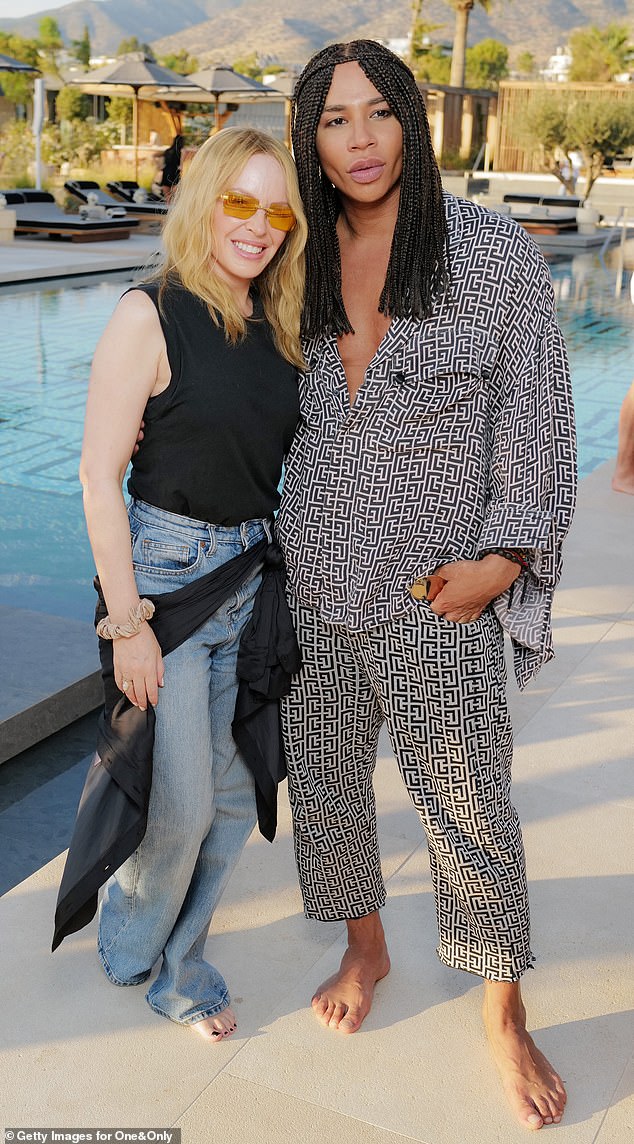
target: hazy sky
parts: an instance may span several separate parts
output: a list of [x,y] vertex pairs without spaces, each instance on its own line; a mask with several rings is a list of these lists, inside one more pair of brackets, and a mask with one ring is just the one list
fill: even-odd
[[16,18],[46,11],[54,8],[58,8],[70,2],[70,0],[0,0],[0,18],[12,17]]

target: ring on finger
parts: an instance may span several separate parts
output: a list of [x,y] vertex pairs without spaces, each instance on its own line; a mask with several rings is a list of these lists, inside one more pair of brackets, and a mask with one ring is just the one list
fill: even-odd
[[126,693],[131,686],[131,681],[124,679],[123,678],[122,683],[122,691]]

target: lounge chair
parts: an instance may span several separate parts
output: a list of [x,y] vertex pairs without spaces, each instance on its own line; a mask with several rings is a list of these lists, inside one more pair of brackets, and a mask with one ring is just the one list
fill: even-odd
[[129,180],[120,180],[107,183],[107,189],[120,200],[137,206],[144,204],[153,205],[167,209],[167,204],[164,198],[139,186],[138,182]]
[[91,206],[98,206],[116,212],[112,217],[124,217],[123,213],[125,209],[122,204],[101,189],[97,182],[88,180],[69,180],[64,183],[64,188],[72,195],[84,204]]
[[[86,180],[68,180],[64,185],[66,190],[85,204],[100,206],[110,210],[124,212],[129,216],[143,218],[162,218],[167,210],[167,204],[156,196],[156,203],[144,199],[137,201],[132,198],[126,199],[125,203],[102,190],[97,182]],[[135,188],[139,191],[138,184],[134,184]],[[116,184],[108,184],[109,189]]]
[[505,194],[503,201],[510,209],[511,216],[527,230],[535,234],[550,235],[577,231],[577,218],[576,211],[582,200],[569,196],[554,197],[525,194]]
[[78,242],[98,241],[130,238],[130,230],[138,226],[138,220],[131,218],[111,218],[107,216],[98,219],[66,214],[58,207],[52,194],[34,189],[0,191],[6,201],[16,212],[16,235],[38,234],[57,239],[67,239]]

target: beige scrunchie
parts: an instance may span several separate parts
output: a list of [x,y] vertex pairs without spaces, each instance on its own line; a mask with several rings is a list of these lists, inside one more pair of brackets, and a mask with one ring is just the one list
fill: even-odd
[[129,610],[127,623],[120,625],[114,624],[110,619],[109,615],[98,622],[96,629],[97,634],[101,639],[112,640],[119,638],[129,638],[137,634],[144,622],[152,618],[155,611],[155,606],[150,600],[143,598],[137,606]]

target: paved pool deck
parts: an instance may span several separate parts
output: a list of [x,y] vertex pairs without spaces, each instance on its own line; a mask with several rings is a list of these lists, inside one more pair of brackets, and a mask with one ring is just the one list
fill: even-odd
[[0,287],[84,275],[99,275],[146,266],[161,248],[161,235],[132,233],[127,240],[116,239],[99,242],[81,242],[59,241],[21,236],[8,243],[0,243]]
[[[342,1144],[514,1144],[527,1136],[509,1117],[487,1053],[479,1018],[480,988],[475,978],[441,966],[435,956],[436,929],[427,855],[416,816],[405,796],[389,746],[383,740],[376,776],[383,860],[389,895],[384,917],[394,968],[377,990],[374,1008],[359,1033],[348,1038],[320,1027],[308,1007],[313,988],[336,968],[344,948],[343,927],[304,920],[295,874],[285,788],[278,836],[273,846],[252,835],[216,914],[206,954],[228,977],[240,1028],[235,1038],[215,1046],[155,1016],[144,1002],[144,988],[116,989],[101,972],[95,955],[95,923],[50,954],[52,918],[64,857],[61,852],[0,899],[1,1064],[2,1118],[5,1127],[181,1129],[185,1144],[221,1139],[228,1144],[317,1144],[335,1138]],[[632,916],[634,677],[634,498],[611,491],[609,462],[583,481],[555,616],[557,657],[521,696],[510,686],[516,731],[515,798],[523,821],[533,910],[537,969],[524,980],[531,1027],[568,1082],[569,1104],[561,1126],[543,1129],[564,1144],[626,1144],[633,1132]],[[49,855],[68,843],[54,836],[58,784],[73,781],[78,792],[88,759],[0,815],[16,846],[36,846],[48,834]],[[39,820],[29,816],[31,839],[20,826],[34,797],[39,799]]]
[[[344,946],[344,928],[304,920],[294,868],[288,807],[282,788],[280,830],[273,846],[252,835],[217,912],[206,952],[228,978],[240,1027],[235,1037],[216,1046],[154,1015],[144,1001],[144,988],[116,989],[101,972],[95,955],[95,922],[50,954],[54,906],[68,838],[56,829],[56,808],[66,782],[79,790],[88,758],[0,814],[0,826],[19,848],[31,847],[34,871],[0,899],[0,1085],[3,1125],[8,1128],[182,1130],[183,1144],[320,1144],[334,1138],[341,1144],[512,1144],[528,1138],[508,1114],[487,1052],[479,1017],[481,990],[476,979],[442,966],[435,957],[436,927],[426,846],[384,738],[376,771],[382,854],[389,895],[383,915],[394,967],[377,989],[373,1010],[359,1033],[349,1038],[319,1027],[308,1007],[312,990],[338,965]],[[516,732],[515,798],[524,826],[532,905],[536,971],[527,975],[524,988],[531,1028],[568,1083],[569,1103],[562,1125],[542,1130],[564,1144],[626,1144],[634,1135],[632,920],[634,700],[634,498],[614,493],[610,488],[612,461],[584,478],[555,609],[556,657],[522,695],[509,685]]]

